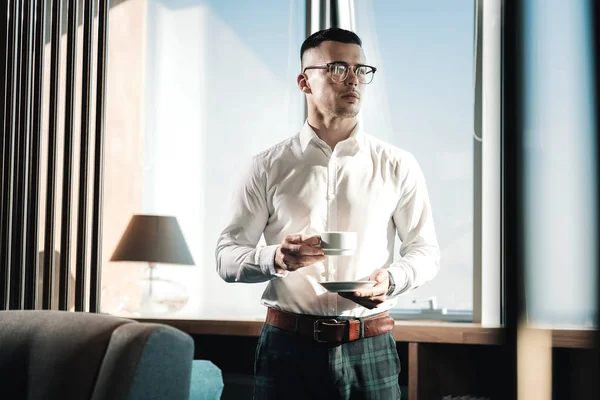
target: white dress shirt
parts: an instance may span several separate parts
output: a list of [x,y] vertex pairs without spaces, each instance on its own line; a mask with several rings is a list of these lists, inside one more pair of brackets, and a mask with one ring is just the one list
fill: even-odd
[[[225,281],[251,283],[269,281],[261,300],[262,304],[293,313],[326,316],[366,316],[387,310],[396,304],[398,295],[413,289],[434,278],[439,269],[439,252],[425,180],[418,163],[412,155],[361,131],[358,124],[348,139],[338,143],[333,151],[306,122],[298,134],[254,156],[235,192],[229,222],[219,237],[216,249],[217,271]],[[317,235],[325,231],[351,231],[357,233],[357,248],[352,256],[325,256],[325,261],[284,274],[276,273],[274,262],[276,250],[288,234]],[[377,268],[388,268],[397,288],[388,299],[377,308],[370,310],[327,290],[318,283],[324,281],[366,280]],[[399,262],[393,262],[394,241],[396,232],[401,242]],[[258,245],[263,233],[266,245]]]

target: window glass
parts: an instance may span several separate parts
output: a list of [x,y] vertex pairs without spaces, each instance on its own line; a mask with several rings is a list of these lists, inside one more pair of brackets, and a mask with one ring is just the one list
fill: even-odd
[[[434,280],[406,295],[399,297],[398,308],[404,309],[427,308],[432,303],[440,309],[471,311],[473,307],[473,146],[473,127],[474,1],[449,2],[444,0],[410,1],[406,0],[384,1],[355,1],[355,30],[362,39],[368,63],[378,68],[373,82],[369,85],[362,111],[362,120],[367,132],[412,153],[420,164],[427,182],[441,253],[441,270]],[[425,301],[435,297],[435,302]]]

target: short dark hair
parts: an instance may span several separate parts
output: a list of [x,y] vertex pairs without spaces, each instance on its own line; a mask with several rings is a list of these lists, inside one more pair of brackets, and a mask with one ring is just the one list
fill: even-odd
[[302,44],[300,52],[301,62],[304,53],[308,50],[318,47],[322,43],[326,41],[334,41],[351,44],[356,44],[362,47],[362,41],[354,32],[339,28],[330,28],[318,31],[309,36]]

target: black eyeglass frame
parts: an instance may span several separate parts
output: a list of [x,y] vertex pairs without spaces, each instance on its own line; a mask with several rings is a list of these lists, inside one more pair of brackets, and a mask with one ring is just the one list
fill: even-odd
[[[347,79],[350,69],[352,69],[354,74],[356,75],[360,83],[367,84],[371,83],[377,70],[377,68],[369,65],[363,64],[359,64],[351,65],[345,62],[341,61],[335,61],[325,64],[308,66],[303,69],[302,73],[309,69],[327,69],[332,81],[339,83],[344,81]],[[331,71],[331,67],[334,65],[342,65],[346,67],[346,72],[343,78],[339,81],[334,80]],[[372,74],[371,80],[368,82],[360,82],[359,74],[356,74],[356,70],[361,67],[367,67],[373,70],[363,75],[365,76],[368,74]]]

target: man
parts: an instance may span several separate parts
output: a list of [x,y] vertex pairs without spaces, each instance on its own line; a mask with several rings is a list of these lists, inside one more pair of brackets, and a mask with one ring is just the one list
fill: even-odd
[[[268,307],[267,319],[257,346],[255,365],[255,399],[400,399],[398,379],[400,364],[391,330],[394,324],[386,311],[397,302],[396,297],[434,278],[438,271],[439,253],[425,181],[417,162],[412,155],[363,132],[356,120],[366,88],[377,69],[367,65],[359,36],[349,31],[333,28],[317,32],[306,39],[301,48],[302,71],[297,78],[298,87],[307,97],[308,119],[298,134],[255,156],[235,194],[231,219],[219,238],[216,251],[217,271],[226,282],[269,282],[261,302]],[[358,244],[353,256],[325,257],[320,246],[320,233],[325,231],[357,232]],[[375,280],[375,286],[350,293],[327,292],[319,281]],[[400,261],[393,263],[394,236],[396,232],[401,240]],[[267,246],[257,246],[262,234]]]

